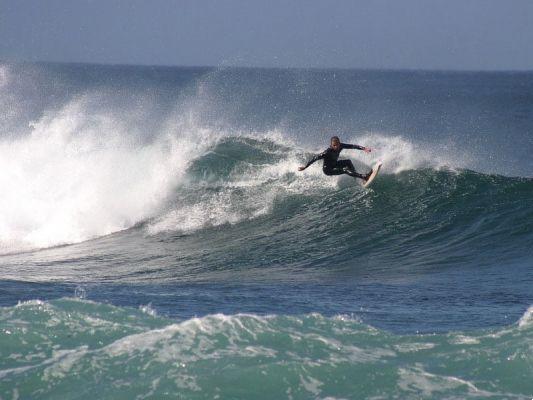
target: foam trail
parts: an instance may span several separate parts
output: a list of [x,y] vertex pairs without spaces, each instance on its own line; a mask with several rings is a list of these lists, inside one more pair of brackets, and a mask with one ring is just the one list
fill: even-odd
[[436,144],[432,146],[415,143],[399,135],[391,136],[378,133],[368,133],[352,138],[349,141],[370,147],[374,150],[363,160],[369,164],[373,164],[379,160],[383,162],[383,167],[382,171],[386,173],[398,173],[407,170],[426,168],[430,168],[437,169],[445,167],[452,168],[466,168],[471,163],[467,156],[456,151],[451,151],[445,146],[441,146]]

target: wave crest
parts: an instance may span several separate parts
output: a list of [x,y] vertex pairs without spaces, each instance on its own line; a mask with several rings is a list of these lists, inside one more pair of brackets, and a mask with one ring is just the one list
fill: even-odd
[[135,127],[127,124],[110,113],[95,112],[89,98],[81,98],[71,102],[57,112],[50,112],[31,125],[31,130],[25,135],[14,138],[5,138],[0,141],[0,182],[3,192],[0,202],[0,252],[10,252],[82,241],[128,228],[156,213],[183,174],[188,159],[182,155],[201,152],[201,147],[184,135],[178,140],[174,135],[162,133],[153,139],[147,140],[136,134]]

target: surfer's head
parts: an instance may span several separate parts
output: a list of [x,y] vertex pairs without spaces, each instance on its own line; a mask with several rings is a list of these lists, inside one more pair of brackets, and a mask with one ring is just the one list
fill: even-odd
[[330,140],[330,147],[334,150],[338,150],[340,147],[340,140],[338,136],[332,136]]

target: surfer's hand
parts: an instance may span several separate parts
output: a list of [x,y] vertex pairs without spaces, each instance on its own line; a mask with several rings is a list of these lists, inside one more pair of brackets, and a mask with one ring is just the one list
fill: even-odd
[[298,167],[299,172],[300,171],[302,171],[306,168],[303,166],[302,166]]
[[373,150],[371,148],[367,147],[366,147],[363,149],[365,153],[369,153]]

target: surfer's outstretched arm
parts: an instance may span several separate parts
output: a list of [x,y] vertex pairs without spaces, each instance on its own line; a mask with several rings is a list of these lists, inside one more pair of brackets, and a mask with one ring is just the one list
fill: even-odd
[[371,152],[371,148],[353,144],[349,144],[341,143],[341,148],[344,149],[355,149],[364,151],[367,153]]
[[302,171],[318,160],[323,159],[326,153],[327,152],[323,152],[314,156],[308,162],[305,166],[301,166],[298,168],[300,172],[301,171]]

